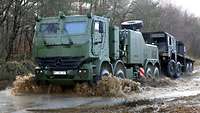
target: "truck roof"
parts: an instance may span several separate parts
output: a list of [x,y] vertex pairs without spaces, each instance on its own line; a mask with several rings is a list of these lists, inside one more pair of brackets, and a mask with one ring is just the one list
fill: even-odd
[[144,34],[151,34],[162,33],[167,35],[171,37],[174,37],[175,38],[177,43],[183,45],[185,44],[181,41],[180,40],[176,40],[178,39],[176,38],[172,35],[167,32],[161,31],[157,31],[159,32],[144,32]]
[[161,31],[157,31],[155,32],[141,32],[144,34],[155,34],[162,33],[167,35],[171,37],[175,37],[174,36],[167,32]]
[[39,19],[40,21],[39,22],[43,20],[48,21],[60,19],[62,18],[65,19],[65,18],[73,20],[73,19],[82,18],[92,18],[103,21],[110,21],[110,19],[105,17],[98,16],[94,15],[66,15],[68,16],[62,15],[57,15],[59,16],[45,17],[40,17]]

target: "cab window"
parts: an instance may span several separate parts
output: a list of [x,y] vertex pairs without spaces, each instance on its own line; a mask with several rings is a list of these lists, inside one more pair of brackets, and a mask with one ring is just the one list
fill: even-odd
[[71,35],[78,34],[84,34],[87,30],[87,22],[85,21],[81,21],[79,22],[68,22],[64,23],[64,33],[67,34]]
[[59,30],[59,24],[57,23],[44,23],[40,24],[40,32],[43,34],[57,34]]
[[172,45],[172,40],[170,36],[168,36],[169,44],[170,45]]

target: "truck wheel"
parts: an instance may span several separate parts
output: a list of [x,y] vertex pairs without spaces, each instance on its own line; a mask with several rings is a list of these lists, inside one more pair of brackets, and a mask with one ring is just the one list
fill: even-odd
[[126,78],[126,69],[123,63],[121,62],[116,62],[114,66],[114,76],[118,77],[123,79]]
[[96,84],[99,80],[101,80],[103,76],[109,76],[111,74],[112,76],[113,72],[113,69],[111,64],[106,62],[104,62],[103,64],[102,62],[100,69],[100,73],[96,75],[93,79],[92,83]]
[[112,74],[112,65],[108,63],[103,63],[101,66],[100,73],[100,77],[105,76],[110,76],[108,75]]
[[182,72],[181,67],[181,63],[179,62],[177,62],[176,67],[176,75],[175,73],[174,78],[179,78]]
[[186,71],[185,69],[186,73],[189,73],[190,68],[189,63],[186,63]]
[[153,75],[155,79],[158,78],[159,78],[160,74],[159,68],[157,67],[155,67],[154,70]]
[[189,63],[189,72],[191,73],[193,70],[193,64],[191,63]]
[[175,76],[176,72],[176,64],[174,60],[170,60],[168,63],[168,75],[173,78]]
[[151,65],[147,65],[146,69],[145,70],[145,76],[148,77],[152,78],[154,76],[153,73],[153,66]]

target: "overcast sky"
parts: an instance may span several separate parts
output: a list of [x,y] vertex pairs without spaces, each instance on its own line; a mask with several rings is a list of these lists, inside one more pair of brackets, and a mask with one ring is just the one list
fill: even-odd
[[200,17],[200,0],[162,0],[165,1],[169,1],[174,4],[178,6],[182,7],[182,9],[186,10],[191,13],[195,15]]

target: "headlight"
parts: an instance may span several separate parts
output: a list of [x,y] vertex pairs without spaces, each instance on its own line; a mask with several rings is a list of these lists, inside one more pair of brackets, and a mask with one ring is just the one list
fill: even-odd
[[161,59],[166,60],[166,58],[164,57]]
[[87,70],[86,69],[82,69],[82,70],[77,71],[80,73],[87,73]]
[[36,70],[41,68],[39,67],[35,67]]

